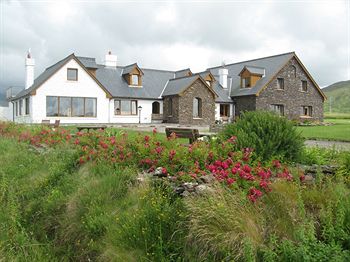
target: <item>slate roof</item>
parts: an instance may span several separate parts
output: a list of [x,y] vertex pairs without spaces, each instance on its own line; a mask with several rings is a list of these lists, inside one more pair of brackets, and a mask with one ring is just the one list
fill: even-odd
[[58,69],[71,59],[73,58],[74,54],[72,54],[68,56],[60,61],[49,67],[35,79],[33,85],[26,89],[24,89],[21,91],[14,97],[11,100],[17,99],[25,96],[29,94],[37,88],[53,75]]
[[97,69],[98,67],[97,63],[96,65],[96,60],[95,58],[87,57],[83,57],[77,56],[77,57],[82,64],[87,68]]
[[[96,63],[95,58],[85,57],[76,57],[72,54],[48,68],[36,78],[33,85],[29,88],[21,91],[14,99],[28,95],[43,83],[62,66],[72,58],[77,58],[84,67],[96,69],[96,76],[95,80],[113,97],[128,98],[151,99],[159,99],[163,96],[179,94],[182,90],[190,85],[198,75],[204,78],[210,71],[216,80],[213,84],[212,89],[218,96],[216,102],[232,103],[230,96],[239,96],[256,95],[287,62],[295,55],[293,52],[283,54],[230,64],[224,66],[228,69],[228,88],[224,89],[219,83],[218,71],[221,66],[209,68],[206,71],[194,74],[191,76],[186,76],[190,69],[185,69],[177,71],[171,71],[141,68],[143,74],[142,79],[142,87],[130,87],[123,76],[125,74],[130,73],[137,63],[132,64],[127,66],[107,67]],[[265,70],[265,76],[257,82],[255,86],[251,88],[240,88],[240,78],[239,74],[245,66],[250,72],[261,73]]]
[[[230,79],[228,82],[228,87],[231,91],[230,92],[230,96],[239,96],[256,95],[271,79],[295,54],[294,52],[287,53],[268,57],[267,57],[246,61],[225,65],[225,68],[228,69],[228,75]],[[240,78],[239,74],[245,66],[250,67],[259,67],[265,69],[265,76],[258,80],[255,86],[251,88],[240,88]],[[219,80],[218,71],[221,66],[210,68],[209,69],[218,81]]]
[[143,70],[138,67],[137,63],[133,63],[133,64],[128,65],[123,68],[122,75],[128,74],[132,72],[135,67],[137,67],[141,72],[143,75]]
[[265,73],[265,69],[261,67],[250,66],[246,66],[243,68],[247,69],[250,73],[260,75],[264,75]]

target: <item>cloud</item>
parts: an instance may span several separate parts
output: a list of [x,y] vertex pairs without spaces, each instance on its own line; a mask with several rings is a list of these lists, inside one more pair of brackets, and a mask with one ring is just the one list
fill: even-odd
[[334,82],[350,78],[349,51],[350,6],[348,1],[311,1],[295,2],[263,1],[235,2],[223,1],[187,2],[113,1],[1,1],[0,50],[0,91],[11,85],[24,85],[24,57],[27,49],[31,47],[36,63],[36,76],[47,67],[73,52],[78,55],[96,57],[101,63],[105,53],[109,50],[118,55],[118,64],[129,64],[137,61],[142,67],[165,69],[178,69],[191,67],[194,72],[213,66],[220,65],[223,60],[229,63],[292,51],[296,52],[321,87]]

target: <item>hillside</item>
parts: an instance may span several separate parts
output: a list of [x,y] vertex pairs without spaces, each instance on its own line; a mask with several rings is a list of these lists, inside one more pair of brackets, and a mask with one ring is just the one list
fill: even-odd
[[[346,81],[343,81],[335,83],[327,87],[322,89],[326,95],[328,99],[325,101],[324,108],[324,112],[327,113],[350,113],[350,80]],[[330,108],[330,103],[331,105],[331,111]]]

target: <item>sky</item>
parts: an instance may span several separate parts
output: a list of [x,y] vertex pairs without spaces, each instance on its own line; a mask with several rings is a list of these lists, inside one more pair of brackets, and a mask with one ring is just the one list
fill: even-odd
[[318,84],[323,87],[339,81],[350,79],[350,0],[308,1],[293,0],[247,1],[214,0],[200,1],[164,1],[70,0],[46,0],[18,1],[0,0],[0,92],[5,90],[10,86],[24,86],[24,59],[29,47],[36,63],[35,76],[39,75],[46,68],[72,53],[81,56],[95,57],[100,64],[108,50],[118,56],[118,65],[125,65],[137,62],[140,67],[177,70],[190,67],[194,73],[210,67],[262,57],[294,51],[305,65]]

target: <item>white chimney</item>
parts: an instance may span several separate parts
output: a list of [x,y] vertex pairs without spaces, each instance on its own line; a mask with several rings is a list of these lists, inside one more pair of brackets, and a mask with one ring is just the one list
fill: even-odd
[[117,57],[116,55],[112,55],[111,51],[109,51],[108,54],[105,55],[105,66],[108,67],[116,67],[117,65]]
[[33,85],[34,81],[34,71],[35,61],[31,56],[30,50],[29,48],[25,61],[25,69],[26,73],[25,84],[25,89],[26,89]]
[[223,88],[227,88],[227,83],[228,69],[227,69],[223,67],[219,69],[219,81]]

